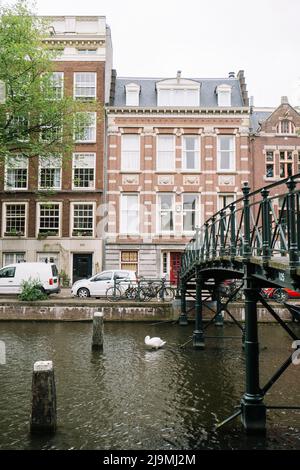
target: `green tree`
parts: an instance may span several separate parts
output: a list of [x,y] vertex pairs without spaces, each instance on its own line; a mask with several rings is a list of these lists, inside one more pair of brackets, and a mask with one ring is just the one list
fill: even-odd
[[65,159],[70,155],[74,144],[74,133],[79,140],[84,134],[85,128],[89,123],[92,116],[85,111],[100,111],[96,102],[83,103],[63,94],[59,77],[53,73],[54,60],[57,56],[59,51],[47,49],[43,39],[50,36],[48,24],[43,20],[35,15],[25,0],[19,0],[15,5],[0,7],[0,162],[7,158],[11,161],[20,154],[28,158],[40,156],[62,155]]

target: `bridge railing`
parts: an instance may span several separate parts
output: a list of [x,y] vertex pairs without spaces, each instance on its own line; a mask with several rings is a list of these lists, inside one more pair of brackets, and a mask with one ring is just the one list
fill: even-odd
[[182,257],[181,272],[181,277],[186,275],[196,263],[204,264],[221,258],[232,259],[242,258],[244,261],[253,256],[261,257],[266,266],[270,259],[276,257],[284,258],[292,270],[299,266],[300,237],[300,191],[297,187],[297,183],[300,179],[300,172],[288,178],[283,179],[251,193],[247,182],[242,188],[243,196],[220,210],[207,220],[202,227],[197,228],[193,238],[187,245]]

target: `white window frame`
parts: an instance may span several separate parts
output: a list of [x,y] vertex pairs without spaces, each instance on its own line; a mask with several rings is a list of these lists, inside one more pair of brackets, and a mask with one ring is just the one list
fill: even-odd
[[221,207],[221,198],[225,196],[226,197],[233,197],[233,203],[236,199],[236,193],[230,192],[219,192],[221,193],[217,193],[217,210],[219,211],[224,207]]
[[[141,153],[140,149],[141,145],[140,136],[139,134],[123,134],[121,137],[121,171],[132,172],[140,171],[140,163]],[[131,137],[129,138],[135,137],[137,141],[137,150],[133,149],[134,150],[126,150],[125,147],[125,142],[128,137]],[[137,165],[133,168],[130,168],[130,165],[126,165],[127,161],[126,160],[127,155],[129,158],[132,154],[135,156]]]
[[[188,172],[200,172],[201,170],[200,166],[201,156],[200,152],[201,146],[201,139],[199,135],[186,135],[182,136],[182,170]],[[195,139],[197,143],[197,147],[195,151],[196,155],[195,164],[195,168],[193,169],[189,169],[186,164],[187,162],[187,157],[186,159],[187,154],[186,145],[186,139],[188,139],[189,138],[195,138]]]
[[[231,173],[236,171],[236,149],[235,136],[230,134],[219,134],[217,137],[217,171],[223,173]],[[230,152],[230,169],[225,169],[221,168],[221,156],[223,152]],[[220,146],[220,139],[223,137],[228,137],[232,139],[232,148],[228,150],[225,150],[221,151]]]
[[[119,218],[119,233],[121,234],[132,235],[138,235],[140,231],[140,198],[139,193],[131,193],[123,192],[125,193],[121,193],[120,201]],[[137,200],[137,211],[136,230],[132,231],[131,231],[125,227],[129,227],[128,226],[127,222],[128,218],[124,219],[125,210],[123,209],[124,205],[123,201],[125,197],[129,197],[127,196],[135,196]],[[128,211],[126,211],[127,215]]]
[[139,106],[139,102],[140,86],[136,84],[132,83],[125,85],[126,97],[126,106],[131,106],[135,107]]
[[[175,202],[175,194],[170,192],[159,192],[157,195],[157,233],[162,234],[174,234],[175,232],[176,213]],[[163,195],[170,195],[172,198],[172,210],[167,211],[173,213],[173,229],[171,230],[167,230],[163,231],[161,225],[161,203],[160,196],[162,196]]]
[[[37,251],[36,256],[37,263],[38,262],[45,262],[45,260],[42,260],[43,257],[47,259],[47,262],[50,262],[50,258],[54,258],[54,262],[59,270],[60,262],[60,253],[58,252],[47,252]],[[55,257],[58,260],[56,261],[55,262]]]
[[[95,189],[96,171],[96,153],[94,152],[74,152],[72,156],[72,189],[78,191],[89,191]],[[93,156],[93,166],[87,166],[86,169],[93,169],[94,174],[93,181],[93,185],[87,187],[83,187],[77,186],[75,184],[76,177],[75,176],[75,169],[80,168],[84,169],[84,167],[75,167],[75,160],[78,155],[85,156]]]
[[223,85],[219,85],[216,90],[217,91],[218,105],[220,107],[231,107],[231,86],[226,84],[221,84]]
[[[176,158],[175,140],[175,136],[170,134],[159,134],[161,135],[157,135],[156,144],[156,171],[159,172],[174,172],[176,167],[175,160],[176,162],[175,156]],[[173,166],[169,168],[163,168],[159,166],[159,156],[161,152],[163,153],[172,152],[173,156],[172,160],[173,162]],[[172,150],[159,150],[159,142],[161,138],[166,138],[166,137],[170,138],[171,141],[172,139]]]
[[[58,234],[56,235],[52,235],[50,236],[56,238],[61,237],[62,216],[62,202],[52,201],[49,201],[45,202],[38,202],[37,205],[36,222],[37,220],[36,227],[36,236],[37,238],[40,230],[41,212],[41,206],[46,205],[51,205],[51,204],[60,206],[59,207],[59,215],[58,217],[59,221]],[[55,229],[48,228],[48,231],[52,231]]]
[[[51,73],[50,82],[53,80],[53,82],[52,89],[55,90],[54,96],[55,95],[56,95],[56,91],[59,90],[60,90],[60,96],[55,96],[54,97],[55,100],[61,100],[64,96],[64,72],[56,71],[55,71]],[[60,86],[55,86],[55,83],[58,83],[59,81]],[[54,76],[57,76],[58,77],[57,82],[54,78]]]
[[[52,190],[61,190],[62,180],[62,155],[53,156],[55,155],[48,157],[39,156],[39,175],[38,186],[39,190],[43,191]],[[60,170],[59,171],[59,186],[53,186],[45,187],[47,188],[41,186],[41,173],[43,168],[48,169]],[[47,167],[43,167],[41,162],[44,157],[49,163]],[[52,165],[51,166],[51,162],[52,158],[54,162],[56,160],[58,161],[60,158],[60,164],[56,166]]]
[[97,113],[95,112],[78,112],[80,113],[77,113],[78,118],[80,114],[85,113],[92,115],[93,115],[93,119],[94,118],[92,123],[89,127],[88,125],[88,129],[93,129],[93,138],[89,139],[76,139],[76,134],[74,135],[74,139],[76,143],[96,143],[97,133]]
[[[84,71],[86,72],[74,72],[74,80],[73,87],[74,85],[73,94],[75,100],[89,101],[93,101],[97,99],[97,73],[95,72],[90,72]],[[94,81],[92,86],[86,82],[81,82],[84,84],[79,87],[76,80],[78,75],[82,75],[85,74],[94,75]],[[76,92],[77,88],[85,89],[89,88],[93,88],[94,90],[94,95],[78,95]]]
[[2,215],[3,213],[2,222],[2,235],[5,239],[7,238],[11,239],[17,237],[6,235],[4,235],[6,231],[7,213],[7,206],[9,206],[14,205],[12,206],[20,205],[24,205],[25,207],[25,214],[24,231],[24,235],[19,236],[26,239],[27,235],[28,227],[27,229],[28,219],[28,202],[18,201],[13,201],[11,202],[3,202],[2,209]]
[[[27,191],[28,189],[28,179],[29,173],[28,169],[29,165],[29,158],[24,156],[21,154],[16,154],[15,157],[10,156],[5,158],[5,183],[4,185],[5,191]],[[26,170],[26,187],[22,188],[15,187],[11,186],[8,186],[8,170],[20,170],[18,169]],[[8,163],[10,159],[13,159],[13,163],[16,164],[17,159],[23,160],[26,161],[26,167],[21,166],[19,167],[13,165],[10,169],[9,167],[9,163]]]
[[[2,256],[2,267],[4,267],[10,264],[14,264],[23,262],[26,258],[26,256],[25,258],[26,252],[24,251],[3,251]],[[7,255],[12,255],[13,257],[13,261],[8,263],[4,262],[6,254]],[[21,258],[23,259],[18,259],[17,256],[18,255],[25,255]]]
[[[295,133],[295,126],[293,122],[288,119],[281,119],[277,125],[276,133],[278,134],[289,135],[294,135]],[[283,132],[283,123],[288,123],[288,132]]]
[[[179,87],[174,86],[159,86],[157,90],[157,101],[159,107],[188,107],[195,108],[200,106],[200,95],[199,86],[195,86],[191,87],[187,86],[177,86]],[[195,102],[192,104],[189,103],[188,94],[191,90],[194,94]],[[180,103],[176,103],[176,93],[181,91],[183,99]],[[167,93],[169,95],[167,101],[163,94]]]
[[[139,250],[137,249],[124,249],[122,248],[119,252],[119,270],[125,270],[132,271],[138,273],[139,269]],[[124,253],[125,252],[132,252],[137,253],[137,257],[136,266],[137,267],[136,271],[135,271],[128,269],[127,265],[136,263],[130,262],[122,261],[122,253]],[[122,266],[123,263],[123,268]]]
[[[199,226],[200,217],[199,210],[200,205],[199,204],[199,194],[191,192],[186,192],[182,194],[182,198],[181,202],[182,206],[182,232],[185,234],[193,234],[195,231],[195,229],[190,230],[185,230],[184,227],[184,212],[185,212],[183,204],[184,204],[184,196],[195,196],[196,200],[195,211],[195,228],[198,226]],[[193,212],[190,210],[186,211],[189,212]]]
[[[92,237],[95,237],[96,215],[96,202],[94,201],[74,201],[71,203],[70,218],[70,237],[73,238],[77,238],[79,237],[84,239],[88,239]],[[75,230],[81,231],[77,228],[74,228],[74,207],[76,206],[80,206],[80,205],[84,206],[85,205],[90,205],[92,206],[93,216],[93,221],[92,234],[87,236],[79,235],[72,235]],[[92,229],[82,229],[82,232],[87,231]]]

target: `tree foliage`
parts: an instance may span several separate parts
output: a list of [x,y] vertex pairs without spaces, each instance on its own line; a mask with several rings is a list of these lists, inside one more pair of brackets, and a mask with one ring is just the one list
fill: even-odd
[[[58,82],[54,80],[53,72],[57,51],[48,49],[44,42],[45,38],[49,36],[49,25],[33,13],[25,0],[20,0],[13,6],[0,7],[0,79],[5,89],[5,101],[0,104],[0,160],[6,157],[14,157],[19,153],[29,158],[36,156],[48,156],[58,154],[65,155],[70,154],[74,144],[74,132],[79,136],[84,134],[84,127],[89,124],[91,117],[82,111],[97,111],[96,103],[85,103],[74,100],[72,96],[58,96],[57,89]],[[80,117],[80,126],[75,117]]]

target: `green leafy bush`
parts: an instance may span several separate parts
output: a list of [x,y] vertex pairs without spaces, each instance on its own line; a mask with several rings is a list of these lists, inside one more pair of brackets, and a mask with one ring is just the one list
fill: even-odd
[[47,300],[47,296],[43,290],[42,284],[37,280],[35,279],[30,279],[27,281],[23,281],[21,285],[22,289],[22,290],[19,296],[20,300],[25,301]]

